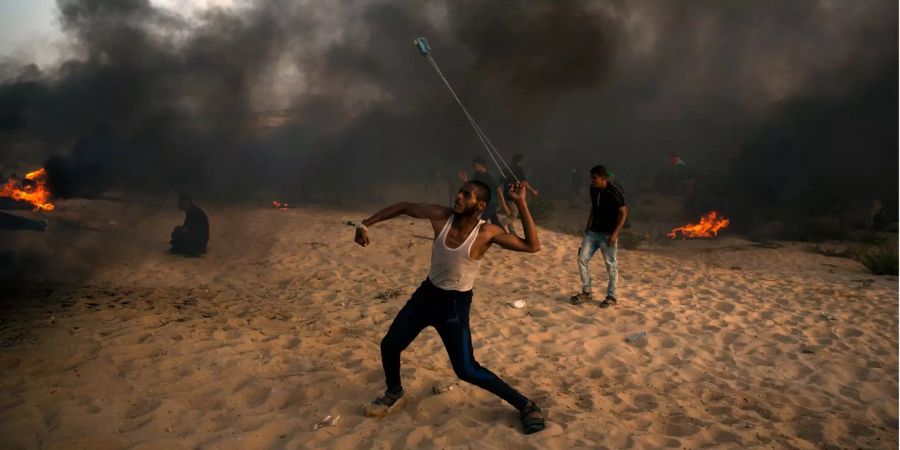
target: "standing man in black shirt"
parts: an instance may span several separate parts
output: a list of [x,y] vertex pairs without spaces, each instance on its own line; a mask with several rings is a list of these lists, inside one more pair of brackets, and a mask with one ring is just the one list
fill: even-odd
[[617,266],[616,253],[618,236],[627,219],[627,210],[622,190],[610,181],[611,176],[603,165],[599,165],[592,168],[590,172],[591,177],[590,194],[592,205],[583,240],[578,253],[578,264],[582,285],[581,293],[572,297],[571,302],[576,305],[592,300],[591,279],[589,268],[589,262],[596,251],[600,250],[604,259],[609,278],[606,297],[600,304],[601,309],[617,304],[616,290],[617,286]]
[[176,227],[171,234],[171,253],[189,256],[197,256],[206,253],[209,235],[209,225],[207,216],[199,207],[194,204],[190,195],[186,194],[179,194],[178,200],[179,208],[186,212],[184,224]]

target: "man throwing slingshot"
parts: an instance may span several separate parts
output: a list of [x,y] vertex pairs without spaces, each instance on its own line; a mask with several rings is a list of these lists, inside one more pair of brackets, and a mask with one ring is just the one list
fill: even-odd
[[400,376],[400,355],[425,327],[431,326],[436,329],[446,348],[454,371],[459,378],[497,395],[519,411],[524,433],[529,434],[544,429],[544,419],[540,408],[474,359],[469,320],[473,284],[477,276],[482,258],[490,247],[495,244],[507,250],[533,253],[541,249],[536,227],[526,203],[526,187],[520,183],[510,186],[508,194],[520,211],[525,238],[506,232],[500,227],[480,219],[491,198],[491,188],[482,182],[473,180],[465,183],[458,191],[453,208],[428,204],[398,203],[381,210],[357,226],[355,241],[362,246],[369,246],[368,228],[380,222],[404,215],[420,219],[429,219],[436,237],[432,247],[431,266],[428,276],[396,316],[380,345],[387,386],[384,395],[374,400],[368,407],[369,416],[383,416],[401,407],[405,401]]

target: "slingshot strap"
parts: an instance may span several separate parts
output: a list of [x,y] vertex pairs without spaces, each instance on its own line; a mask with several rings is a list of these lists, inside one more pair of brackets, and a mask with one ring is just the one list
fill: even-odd
[[[516,182],[520,181],[499,152],[468,111],[461,101],[429,52],[424,54],[426,58],[430,63],[464,113],[469,122],[485,149],[500,172],[501,177],[508,180],[506,173],[509,173]],[[501,161],[506,168],[506,172],[500,165]]]

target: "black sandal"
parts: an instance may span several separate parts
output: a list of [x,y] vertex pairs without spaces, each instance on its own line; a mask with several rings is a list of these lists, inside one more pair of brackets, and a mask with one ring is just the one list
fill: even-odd
[[588,302],[592,300],[591,294],[586,292],[581,293],[570,297],[570,303],[573,305],[579,305]]
[[539,406],[533,402],[529,402],[520,412],[520,418],[522,425],[524,434],[526,435],[538,432],[545,428],[545,423],[543,415]]
[[613,297],[609,296],[608,296],[599,304],[600,308],[607,308],[609,307],[617,304],[617,299]]
[[405,403],[404,390],[397,392],[385,391],[384,395],[377,398],[368,405],[366,405],[366,414],[371,417],[383,417],[400,408]]

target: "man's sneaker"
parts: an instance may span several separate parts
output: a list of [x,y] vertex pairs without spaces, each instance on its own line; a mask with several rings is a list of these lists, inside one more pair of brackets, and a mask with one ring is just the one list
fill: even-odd
[[592,294],[589,292],[582,292],[576,295],[575,295],[570,298],[570,302],[574,305],[578,305],[592,300]]
[[599,303],[600,308],[607,308],[609,307],[617,304],[617,299],[614,297],[608,295],[603,301]]

